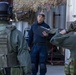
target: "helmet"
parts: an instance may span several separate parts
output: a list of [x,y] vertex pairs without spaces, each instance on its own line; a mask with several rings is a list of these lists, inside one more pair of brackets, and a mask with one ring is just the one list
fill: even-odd
[[72,31],[75,32],[76,32],[76,21],[72,22],[71,23],[66,30],[67,33]]
[[9,16],[10,17],[12,13],[12,8],[8,2],[3,2],[5,1],[1,2],[0,3],[0,17],[5,17]]

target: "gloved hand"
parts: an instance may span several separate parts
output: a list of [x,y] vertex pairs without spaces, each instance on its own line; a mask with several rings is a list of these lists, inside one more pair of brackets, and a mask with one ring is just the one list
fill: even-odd
[[76,21],[72,22],[66,31],[68,32],[72,32],[70,31],[76,32]]

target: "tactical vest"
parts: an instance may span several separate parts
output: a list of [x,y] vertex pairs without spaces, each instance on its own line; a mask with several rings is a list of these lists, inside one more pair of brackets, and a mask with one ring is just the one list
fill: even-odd
[[0,31],[0,67],[15,67],[19,65],[17,59],[17,53],[12,50],[10,40],[10,36],[9,32],[5,31]]

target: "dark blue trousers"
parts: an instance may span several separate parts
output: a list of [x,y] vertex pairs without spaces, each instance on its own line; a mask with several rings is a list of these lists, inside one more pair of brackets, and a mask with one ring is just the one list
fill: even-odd
[[31,55],[32,69],[32,75],[37,75],[38,69],[38,65],[40,65],[40,75],[45,75],[46,71],[47,71],[46,67],[46,63],[48,55],[47,51],[48,53],[48,47],[47,46],[43,46],[39,45],[41,46],[37,45],[34,45],[31,51]]

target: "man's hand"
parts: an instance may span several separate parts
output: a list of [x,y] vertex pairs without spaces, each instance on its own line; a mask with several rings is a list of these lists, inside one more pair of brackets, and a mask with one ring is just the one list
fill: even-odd
[[60,30],[60,34],[63,34],[61,35],[66,34],[66,30],[62,30],[61,32]]
[[30,47],[28,47],[28,50],[31,51]]
[[42,32],[43,36],[47,37],[48,35],[49,34],[45,31]]

